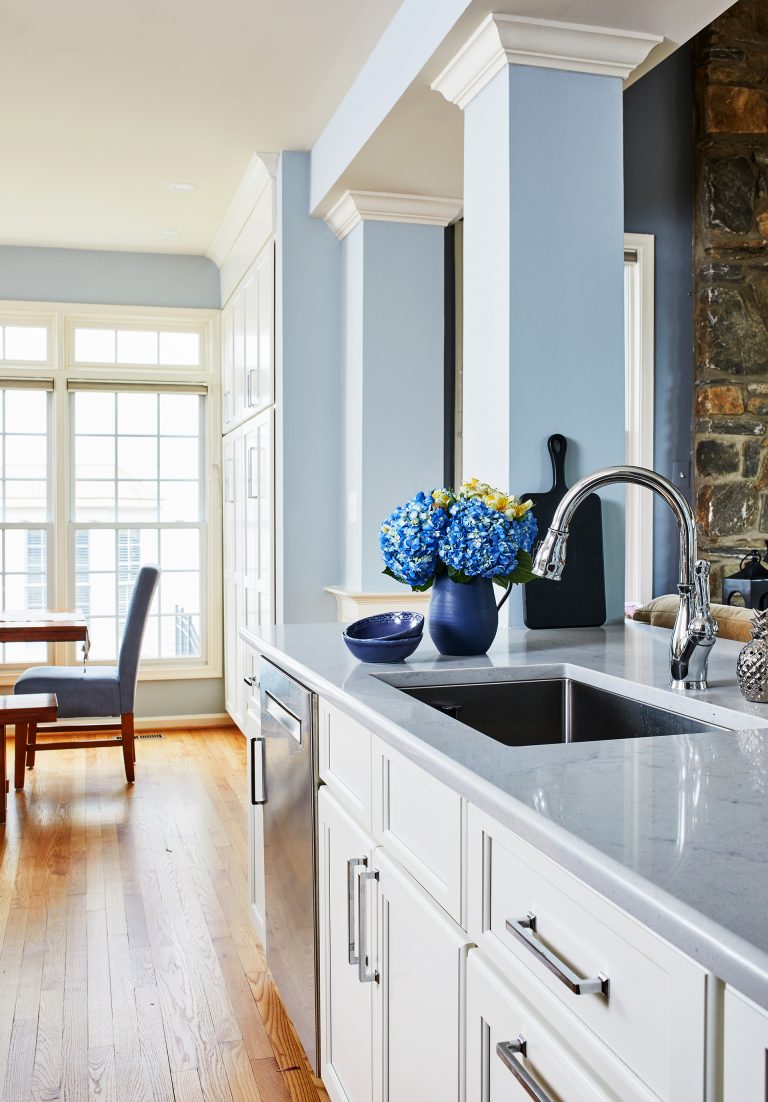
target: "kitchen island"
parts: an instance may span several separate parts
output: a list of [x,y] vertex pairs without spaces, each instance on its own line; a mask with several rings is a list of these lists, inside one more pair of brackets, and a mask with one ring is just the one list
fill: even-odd
[[[719,984],[725,983],[768,1010],[768,706],[750,704],[740,694],[734,673],[740,644],[718,641],[710,663],[710,689],[697,694],[669,690],[669,632],[634,623],[596,629],[502,631],[487,656],[460,659],[439,656],[426,638],[411,659],[399,665],[359,665],[345,649],[338,625],[281,626],[242,636],[253,649],[314,691],[328,707],[338,709],[392,750],[461,797],[480,825],[486,815],[525,847],[547,859],[685,955]],[[614,740],[606,730],[595,731],[596,742],[507,747],[399,690],[420,685],[485,682],[566,677],[689,716],[691,733]],[[707,1099],[716,1097],[715,1072],[708,1071]],[[708,1029],[713,1029],[714,986],[709,988]],[[726,730],[697,732],[696,724],[714,724]],[[661,1097],[686,1097],[671,1090],[656,1090]]]

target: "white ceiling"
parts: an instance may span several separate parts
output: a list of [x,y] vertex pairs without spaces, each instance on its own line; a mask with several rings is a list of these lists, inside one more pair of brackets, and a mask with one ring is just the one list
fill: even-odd
[[[402,0],[134,0],[0,0],[0,36],[3,58],[0,68],[0,244],[50,246],[205,254],[255,150],[309,149],[343,96]],[[183,193],[168,190],[172,182],[193,182],[197,190]]]

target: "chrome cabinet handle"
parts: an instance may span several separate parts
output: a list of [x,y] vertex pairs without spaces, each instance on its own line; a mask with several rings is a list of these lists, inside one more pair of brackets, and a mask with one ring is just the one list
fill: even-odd
[[537,920],[535,913],[529,911],[524,919],[506,919],[506,929],[512,934],[530,951],[564,984],[576,995],[593,994],[603,994],[608,1000],[610,993],[610,982],[608,977],[600,972],[596,978],[582,978],[571,969],[535,937]]
[[[251,738],[251,805],[262,805],[267,802],[265,760],[265,749],[266,741],[263,736]],[[256,756],[258,751],[260,762],[260,790],[257,796],[256,787]]]
[[247,454],[247,474],[248,498],[254,500],[258,498],[258,493],[254,486],[254,474],[255,466],[254,459],[256,447],[249,447]]
[[355,921],[355,902],[354,895],[355,873],[358,866],[365,866],[367,862],[366,857],[352,858],[347,861],[347,900],[348,922],[348,964],[353,965],[359,965],[359,955],[355,952],[356,946]]
[[379,876],[378,870],[366,870],[358,877],[358,902],[359,944],[358,977],[361,983],[379,982],[379,972],[375,969],[367,970],[368,955],[367,944],[367,898],[366,885],[369,880],[378,880]]
[[253,686],[254,682],[254,679],[246,676],[243,676],[243,682],[248,686]]
[[253,397],[253,384],[257,376],[257,372],[254,368],[247,371],[246,381],[247,403],[249,407],[253,407],[256,403]]
[[537,1102],[553,1102],[550,1096],[545,1092],[516,1058],[516,1055],[527,1056],[527,1042],[523,1036],[519,1035],[515,1041],[498,1043],[496,1047],[496,1054],[517,1080],[529,1096]]

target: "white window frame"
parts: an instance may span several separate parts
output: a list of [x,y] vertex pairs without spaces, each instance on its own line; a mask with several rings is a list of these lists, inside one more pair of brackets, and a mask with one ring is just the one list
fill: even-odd
[[[217,678],[223,676],[223,627],[222,600],[215,600],[222,587],[222,506],[219,479],[221,466],[219,340],[219,311],[181,308],[130,307],[10,301],[0,299],[0,324],[45,324],[49,330],[49,362],[23,365],[0,362],[0,379],[54,378],[49,417],[49,499],[51,511],[43,527],[48,527],[48,602],[54,609],[75,607],[74,529],[87,527],[72,520],[73,458],[69,380],[103,383],[105,390],[122,382],[183,385],[206,387],[205,424],[201,437],[205,450],[205,471],[201,483],[201,498],[206,504],[204,520],[206,530],[201,559],[201,621],[204,656],[199,659],[143,659],[138,677],[143,681],[170,681],[199,678]],[[200,332],[200,366],[97,364],[79,364],[74,361],[74,329],[78,327]],[[49,662],[73,665],[79,656],[76,644],[58,643],[49,646]],[[0,665],[0,686],[11,684],[25,666]]]
[[[654,283],[655,235],[627,233],[624,237],[625,261],[625,400],[626,464],[654,469],[654,368],[655,362]],[[653,494],[638,487],[627,486],[626,515],[625,602],[644,605],[653,597]],[[632,262],[626,259],[628,253],[636,256]]]

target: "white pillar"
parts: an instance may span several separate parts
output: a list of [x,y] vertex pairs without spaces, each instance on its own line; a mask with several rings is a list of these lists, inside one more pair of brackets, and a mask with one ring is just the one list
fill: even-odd
[[[432,85],[465,111],[463,429],[464,471],[517,493],[548,489],[551,483],[546,437],[560,431],[569,439],[569,482],[600,467],[625,462],[624,392],[622,102],[623,80],[659,40],[650,36],[491,14]],[[624,526],[621,490],[603,501],[608,620],[620,618],[623,611]],[[511,616],[520,622],[519,598]]]
[[403,592],[403,587],[383,575],[378,540],[380,523],[394,508],[420,490],[442,485],[443,465],[444,296],[444,227],[456,217],[462,204],[454,199],[348,191],[325,219],[342,240],[342,363],[344,544],[342,550],[342,587],[353,593]]

